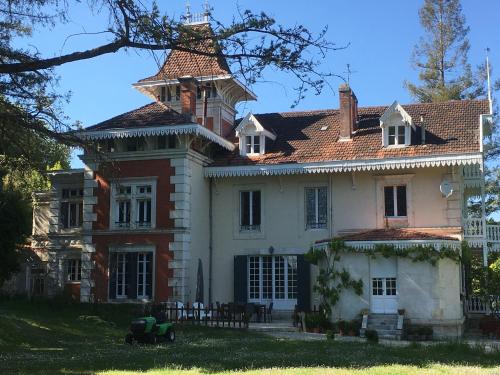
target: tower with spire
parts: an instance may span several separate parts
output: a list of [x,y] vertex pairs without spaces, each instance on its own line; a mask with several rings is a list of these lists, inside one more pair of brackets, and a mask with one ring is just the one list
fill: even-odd
[[133,85],[140,92],[180,113],[184,112],[182,106],[181,93],[183,89],[194,90],[193,95],[196,99],[196,103],[193,107],[192,120],[205,126],[212,131],[223,137],[227,137],[233,126],[236,113],[236,104],[241,101],[256,100],[256,95],[233,75],[218,43],[214,32],[210,25],[210,7],[206,1],[203,13],[191,13],[191,8],[188,1],[183,19],[188,28],[181,37],[186,42],[181,46],[188,50],[172,49],[163,65],[155,75],[140,80]]

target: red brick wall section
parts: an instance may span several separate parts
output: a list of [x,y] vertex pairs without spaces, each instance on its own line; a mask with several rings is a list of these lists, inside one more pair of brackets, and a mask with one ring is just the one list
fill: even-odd
[[140,177],[157,177],[157,183],[156,188],[157,192],[156,209],[156,227],[165,229],[174,227],[174,221],[169,218],[169,212],[174,209],[174,204],[170,200],[170,193],[175,192],[175,187],[170,182],[170,176],[175,174],[174,168],[170,164],[170,160],[144,160],[117,162],[112,165],[107,165],[96,172],[96,178],[98,186],[94,194],[98,197],[98,203],[94,207],[94,211],[97,215],[97,221],[93,223],[93,230],[104,230],[109,229],[110,193],[110,179],[114,179]]
[[[175,192],[175,187],[170,182],[170,178],[175,172],[169,160],[141,160],[116,162],[112,164],[105,165],[96,172],[96,178],[98,185],[94,193],[99,200],[93,211],[97,214],[97,221],[93,223],[93,230],[109,230],[110,212],[110,183],[112,179],[145,177],[156,177],[156,229],[169,229],[174,227],[174,221],[169,218],[170,211],[174,209],[174,203],[170,201],[170,193]],[[173,259],[173,253],[169,251],[169,243],[173,241],[173,235],[162,233],[140,233],[136,234],[116,232],[112,234],[94,234],[93,239],[96,249],[94,256],[95,265],[93,276],[95,283],[94,293],[97,300],[105,303],[108,299],[108,250],[110,245],[130,244],[139,245],[155,245],[156,252],[155,275],[155,301],[165,301],[172,293],[172,288],[168,287],[168,279],[172,277],[172,272],[169,268],[169,261]]]
[[168,266],[170,261],[173,260],[173,254],[169,249],[169,243],[173,241],[173,234],[152,234],[148,235],[142,234],[126,234],[122,234],[99,236],[95,236],[94,240],[96,247],[96,251],[94,255],[95,264],[93,277],[95,282],[94,294],[98,302],[107,302],[108,298],[108,250],[110,245],[130,243],[138,245],[153,245],[156,247],[155,264],[155,272],[156,276],[155,283],[155,294],[154,298],[156,302],[166,301],[172,294],[172,288],[168,286],[168,279],[173,276],[173,272]]

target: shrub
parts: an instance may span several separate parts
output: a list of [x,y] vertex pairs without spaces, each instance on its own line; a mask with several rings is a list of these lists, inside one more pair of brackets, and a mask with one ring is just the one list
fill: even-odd
[[432,339],[433,332],[433,328],[431,326],[427,325],[410,325],[406,327],[405,332],[407,338],[411,340],[428,340]]
[[378,332],[375,330],[367,330],[365,331],[365,335],[366,337],[368,342],[377,343],[378,343],[379,339]]
[[341,320],[337,323],[339,331],[344,335],[347,335],[358,336],[361,325],[361,321],[357,320],[348,321]]
[[326,336],[328,340],[334,340],[335,338],[335,332],[332,330],[327,330],[326,332]]

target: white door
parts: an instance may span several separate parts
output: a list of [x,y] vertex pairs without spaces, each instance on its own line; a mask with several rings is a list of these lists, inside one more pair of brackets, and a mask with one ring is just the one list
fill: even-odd
[[397,271],[396,261],[397,260],[384,258],[371,261],[371,311],[374,313],[379,313],[388,314],[397,313],[398,305]]

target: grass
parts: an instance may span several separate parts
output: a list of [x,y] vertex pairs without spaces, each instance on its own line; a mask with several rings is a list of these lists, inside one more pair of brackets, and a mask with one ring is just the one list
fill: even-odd
[[130,319],[139,314],[136,307],[124,306],[94,306],[88,305],[72,306],[44,301],[33,303],[17,300],[0,300],[0,374],[88,374],[93,373],[114,374],[131,374],[139,372],[150,374],[191,374],[231,372],[250,374],[411,374],[500,374],[500,353],[486,354],[481,350],[454,343],[429,347],[415,345],[405,348],[386,347],[373,344],[316,341],[308,342],[276,339],[257,333],[235,330],[186,326],[177,328],[177,341],[173,344],[163,344],[155,346],[129,346],[122,343]]

